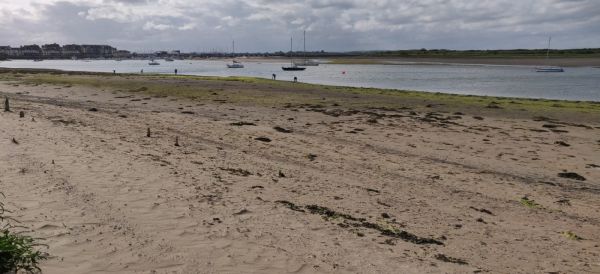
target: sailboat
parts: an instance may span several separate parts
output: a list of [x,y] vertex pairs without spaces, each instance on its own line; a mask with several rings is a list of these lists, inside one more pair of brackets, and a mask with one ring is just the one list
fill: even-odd
[[295,64],[293,60],[293,37],[291,37],[290,42],[291,49],[290,52],[290,58],[291,58],[290,62],[290,66],[286,67],[287,66],[283,66],[282,69],[285,71],[302,71],[306,69],[305,67],[302,67]]
[[[564,70],[562,67],[554,66],[545,66],[543,67],[536,67],[536,72],[564,72]],[[548,44],[546,60],[548,63],[549,59],[550,45],[551,41],[551,37],[549,37]]]
[[235,41],[233,41],[232,44],[232,55],[234,58],[231,64],[227,64],[227,67],[230,68],[244,68],[244,65],[240,62],[236,60],[235,59]]
[[318,66],[319,64],[319,63],[313,60],[308,60],[306,57],[306,31],[304,31],[304,51],[303,49],[304,56],[304,60],[300,62],[295,62],[294,64],[301,66]]
[[150,63],[149,61],[148,65],[155,66],[159,65],[161,64],[153,59],[155,58],[151,58]]

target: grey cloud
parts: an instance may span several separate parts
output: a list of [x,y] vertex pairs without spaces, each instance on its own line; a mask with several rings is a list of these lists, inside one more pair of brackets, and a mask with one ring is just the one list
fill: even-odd
[[[0,15],[9,14],[0,25],[0,37],[11,37],[10,42],[59,42],[100,42],[113,44],[118,47],[137,50],[168,49],[197,50],[227,49],[234,38],[242,51],[263,51],[288,50],[289,35],[300,36],[303,29],[309,30],[309,48],[316,50],[331,50],[434,48],[469,49],[486,48],[543,48],[548,35],[553,35],[555,47],[600,47],[600,4],[595,0],[508,0],[486,1],[452,0],[411,0],[403,1],[381,0],[251,0],[242,1],[226,0],[217,1],[199,0],[194,1],[172,0],[105,0],[100,3],[94,2],[74,4],[67,1],[33,7],[42,17],[33,19],[12,16],[0,7]],[[298,38],[296,48],[302,43]]]

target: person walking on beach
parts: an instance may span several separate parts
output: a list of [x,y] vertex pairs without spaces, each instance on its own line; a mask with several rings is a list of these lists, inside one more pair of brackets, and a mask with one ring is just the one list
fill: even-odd
[[143,74],[144,72],[144,70],[142,68],[140,73]]
[[178,69],[175,69],[174,72],[176,76],[178,73]]
[[272,80],[276,80],[276,74],[272,74]]
[[297,78],[298,77],[294,76],[293,81],[295,84],[297,82]]

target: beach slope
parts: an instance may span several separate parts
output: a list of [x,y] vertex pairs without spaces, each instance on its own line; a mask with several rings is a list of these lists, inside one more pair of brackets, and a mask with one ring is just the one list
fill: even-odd
[[226,78],[113,75],[36,71],[3,71],[0,75],[0,96],[10,98],[11,112],[0,112],[0,186],[12,215],[33,235],[42,238],[53,258],[41,264],[45,273],[541,273],[587,273],[600,271],[600,114],[600,105],[594,103],[491,98],[320,86],[244,78]]

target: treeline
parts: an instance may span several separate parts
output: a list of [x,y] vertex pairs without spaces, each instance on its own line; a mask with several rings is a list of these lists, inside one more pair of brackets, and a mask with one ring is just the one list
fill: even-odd
[[[360,52],[354,52],[354,54],[364,56],[387,57],[472,57],[501,58],[504,57],[545,57],[547,53],[547,49],[522,49],[500,50],[458,50],[436,49],[419,49],[417,50],[376,51]],[[580,49],[550,49],[550,57],[600,57],[600,48],[584,48]]]

